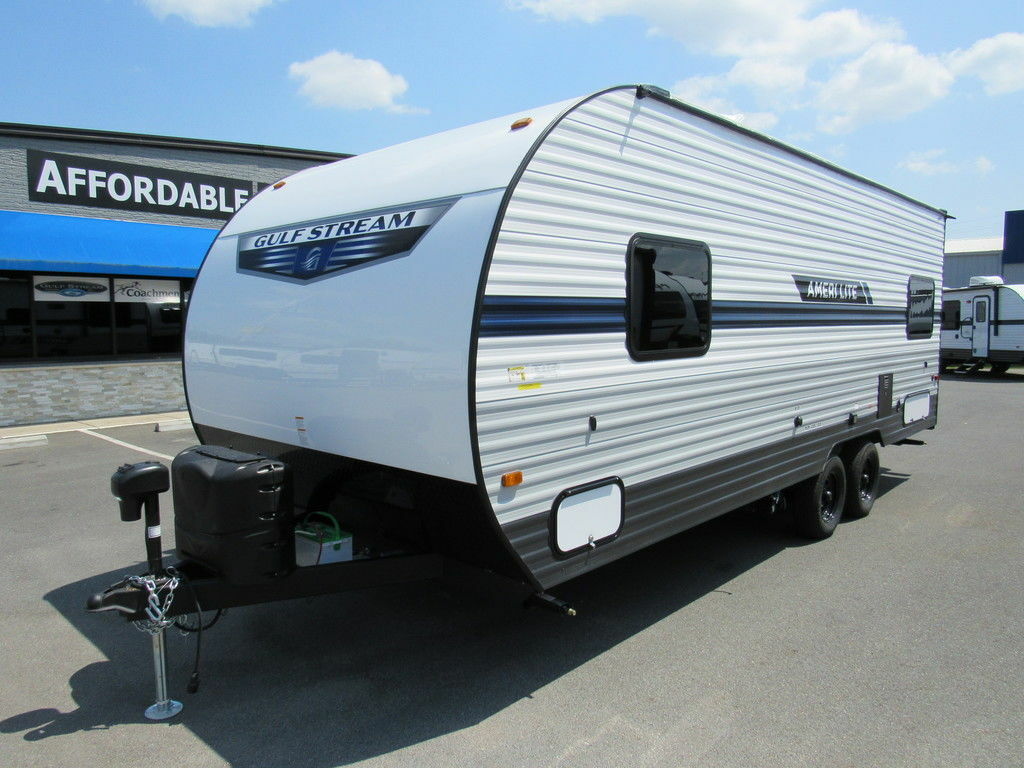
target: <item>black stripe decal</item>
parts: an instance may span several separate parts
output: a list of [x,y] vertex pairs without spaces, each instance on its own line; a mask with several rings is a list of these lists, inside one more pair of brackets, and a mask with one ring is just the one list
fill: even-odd
[[827,326],[897,324],[906,324],[906,312],[904,308],[887,307],[875,305],[811,304],[776,302],[721,301],[712,303],[712,327],[750,327]]
[[[624,299],[611,298],[509,296],[484,296],[480,321],[480,335],[486,337],[594,333],[626,333],[626,303]],[[851,305],[781,302],[715,301],[712,305],[712,328],[747,328],[887,325],[902,325],[906,323],[906,308],[871,305]]]
[[1024,319],[1009,319],[1007,320],[995,320],[990,323],[994,326],[1024,325]]

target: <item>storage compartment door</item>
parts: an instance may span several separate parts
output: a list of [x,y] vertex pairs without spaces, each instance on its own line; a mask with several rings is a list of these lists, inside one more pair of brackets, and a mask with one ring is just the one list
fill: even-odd
[[903,422],[905,425],[928,417],[930,413],[930,394],[926,392],[910,395],[905,400],[903,408]]
[[614,539],[621,530],[624,516],[624,488],[620,478],[607,478],[602,480],[568,489],[559,494],[554,503],[552,513],[552,548],[557,557],[566,557],[598,546]]

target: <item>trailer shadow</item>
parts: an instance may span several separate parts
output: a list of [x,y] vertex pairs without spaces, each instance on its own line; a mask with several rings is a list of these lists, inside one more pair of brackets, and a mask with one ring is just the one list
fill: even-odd
[[[203,638],[202,691],[193,697],[182,691],[192,667],[195,639],[168,632],[170,693],[185,703],[184,713],[162,727],[186,727],[231,765],[331,766],[364,760],[477,724],[538,690],[789,547],[803,544],[775,522],[748,509],[737,511],[564,584],[555,591],[579,610],[574,619],[522,606],[523,589],[482,572],[458,568],[441,580],[235,609]],[[40,707],[0,722],[0,732],[24,732],[27,741],[145,721],[141,711],[152,702],[153,680],[148,639],[114,616],[85,614],[83,607],[86,596],[123,576],[125,569],[59,587],[44,598],[109,659],[78,670],[69,680],[77,710],[66,712]]]
[[886,494],[890,492],[910,479],[911,475],[894,471],[882,465],[880,469],[879,484],[876,499],[880,499]]
[[975,384],[1014,383],[1024,383],[1024,372],[1017,368],[1002,374],[997,374],[988,370],[976,372],[962,372],[950,371],[941,373],[941,381],[945,382],[954,381]]

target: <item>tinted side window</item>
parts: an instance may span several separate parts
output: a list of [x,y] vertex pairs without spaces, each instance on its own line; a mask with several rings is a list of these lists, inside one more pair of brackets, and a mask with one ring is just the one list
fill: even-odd
[[711,256],[705,243],[646,235],[637,235],[631,241],[627,258],[627,297],[629,321],[628,344],[630,354],[637,360],[661,359],[705,354],[710,343],[710,312]]
[[910,276],[908,283],[907,326],[906,330],[908,338],[926,338],[931,337],[934,323],[934,281],[930,279],[916,276]]
[[960,319],[961,303],[957,300],[949,300],[942,303],[942,321],[941,330],[960,330]]

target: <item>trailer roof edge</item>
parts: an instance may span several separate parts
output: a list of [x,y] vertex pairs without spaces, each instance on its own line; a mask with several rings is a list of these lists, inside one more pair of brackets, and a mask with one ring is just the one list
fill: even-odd
[[[731,121],[723,117],[691,105],[672,97],[669,92],[659,87],[646,84],[635,85],[637,98],[652,98],[684,111],[752,137],[842,175],[886,192],[906,201],[941,215],[946,219],[955,218],[947,210],[935,207],[861,175],[853,172],[806,151],[799,149],[779,140]],[[621,86],[629,89],[635,86]]]

